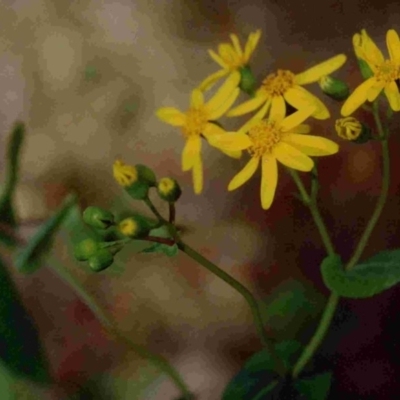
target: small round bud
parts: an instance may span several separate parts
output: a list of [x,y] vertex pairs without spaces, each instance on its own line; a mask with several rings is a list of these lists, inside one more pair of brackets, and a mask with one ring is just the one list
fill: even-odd
[[142,237],[147,236],[150,230],[149,223],[142,217],[138,215],[126,218],[118,224],[118,230],[125,236],[133,238],[138,238]]
[[335,125],[335,129],[339,137],[344,138],[342,139],[348,140],[360,144],[364,143],[368,141],[372,138],[370,129],[355,118],[353,117],[347,117],[336,120]]
[[239,69],[239,70],[241,77],[240,83],[239,84],[239,88],[244,92],[250,95],[253,95],[255,91],[256,87],[256,80],[249,66],[245,66]]
[[107,249],[103,248],[97,251],[96,254],[92,255],[88,260],[88,262],[89,266],[92,271],[99,272],[107,268],[112,265],[112,264],[114,260],[113,254]]
[[74,249],[74,254],[75,258],[79,261],[85,261],[87,260],[96,253],[99,249],[99,243],[94,240],[90,238],[87,238],[76,245]]
[[114,224],[114,217],[112,213],[106,210],[99,207],[91,206],[86,208],[83,214],[83,221],[88,225],[95,228],[102,229],[106,229]]
[[[113,171],[114,177],[119,184],[125,188],[125,189],[131,197],[137,200],[141,200],[145,199],[148,195],[148,191],[150,186],[151,186],[147,180],[143,178],[143,168],[139,167],[142,172],[141,175],[136,167],[124,164],[121,160],[115,160],[113,167]],[[149,175],[148,171],[144,174],[147,176]]]
[[346,100],[350,93],[349,88],[347,84],[341,80],[330,76],[323,76],[319,81],[319,85],[322,91],[328,96],[335,100],[340,101]]
[[163,178],[158,182],[157,189],[159,195],[162,199],[171,203],[176,202],[179,198],[181,195],[181,189],[178,183],[175,179],[167,177]]
[[152,187],[156,186],[156,178],[155,174],[153,170],[146,166],[141,164],[134,165],[138,172],[138,176],[140,181],[145,182],[151,187]]

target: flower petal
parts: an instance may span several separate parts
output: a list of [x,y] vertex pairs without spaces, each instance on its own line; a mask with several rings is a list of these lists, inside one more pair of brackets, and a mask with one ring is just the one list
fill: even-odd
[[393,81],[387,85],[385,86],[384,91],[386,96],[393,111],[400,111],[400,96],[398,88],[395,82]]
[[235,34],[230,34],[230,37],[232,41],[234,48],[235,51],[238,56],[241,57],[243,56],[243,52],[237,35]]
[[228,117],[231,117],[243,115],[253,111],[259,108],[263,103],[267,101],[268,97],[269,96],[263,93],[259,93],[261,94],[256,94],[256,97],[249,100],[243,103],[229,111],[227,114]]
[[193,108],[200,108],[203,104],[204,106],[204,97],[202,92],[198,89],[194,89],[191,94],[190,106]]
[[353,44],[356,55],[359,58],[361,58],[368,62],[372,70],[376,70],[375,66],[384,63],[384,57],[382,53],[373,40],[370,38],[365,29],[362,29],[361,34],[355,34],[353,37]]
[[315,118],[321,120],[329,118],[330,114],[329,111],[323,103],[315,96],[305,89],[300,86],[296,85],[285,92],[284,96],[285,100],[296,109],[300,110],[300,109],[312,106],[315,107],[315,112],[311,115]]
[[396,31],[392,29],[391,29],[387,31],[386,39],[387,45],[390,57],[392,61],[399,64],[400,62],[400,42],[399,37]]
[[182,126],[184,125],[186,121],[186,117],[184,113],[183,113],[177,109],[172,107],[165,107],[157,110],[156,114],[159,119],[171,125],[176,126]]
[[232,66],[230,64],[234,63],[237,58],[237,54],[235,53],[234,49],[231,44],[227,43],[223,43],[218,46],[218,51],[220,56],[226,63],[228,67]]
[[284,98],[281,96],[274,96],[271,101],[271,111],[270,109],[269,119],[278,122],[282,121],[284,119],[286,112],[286,107]]
[[308,107],[297,111],[284,119],[280,124],[280,127],[284,133],[292,130],[294,128],[299,125],[305,120],[314,112],[315,108],[311,107]]
[[290,168],[302,171],[309,171],[312,169],[314,164],[313,160],[303,153],[292,146],[286,143],[281,141],[276,145],[272,151],[277,160],[286,166]]
[[194,160],[192,171],[192,175],[194,187],[194,192],[197,194],[201,193],[203,186],[203,172],[202,161],[200,155]]
[[210,136],[208,142],[213,146],[218,148],[222,150],[233,151],[243,150],[249,148],[252,144],[252,142],[248,135],[240,133],[234,132],[232,133],[227,133],[220,135]]
[[346,100],[343,105],[341,109],[341,115],[345,117],[350,115],[364,103],[367,99],[369,90],[377,83],[376,79],[373,77],[365,81],[355,89],[355,90]]
[[218,80],[227,75],[230,71],[227,69],[222,69],[208,76],[202,81],[198,87],[199,90],[204,91],[211,89]]
[[271,205],[274,198],[275,193],[278,179],[278,173],[277,162],[275,157],[271,156],[263,156],[261,162],[262,171],[261,172],[261,193],[260,191],[262,208],[265,209],[269,209]]
[[240,81],[240,74],[237,70],[233,72],[231,72],[229,76],[218,90],[210,100],[206,104],[206,109],[211,113],[221,107],[230,97],[232,93],[238,85]]
[[291,133],[283,136],[282,141],[297,149],[305,154],[309,156],[322,156],[331,155],[337,153],[339,148],[336,143],[328,139],[322,137],[309,135],[295,134]]
[[340,54],[327,60],[315,66],[310,68],[303,72],[295,76],[295,82],[299,85],[303,85],[315,82],[319,80],[322,76],[329,75],[338,69],[344,64],[346,60],[346,56],[344,54]]
[[231,191],[236,189],[242,185],[250,179],[254,174],[259,164],[260,159],[258,157],[254,157],[250,159],[250,160],[246,165],[230,182],[228,186],[228,190]]
[[226,102],[221,103],[220,107],[214,110],[210,113],[209,112],[209,117],[211,120],[215,120],[219,118],[226,113],[226,111],[230,108],[237,98],[239,96],[240,90],[241,89],[237,88],[232,91],[232,92],[230,96],[224,101]]
[[261,36],[261,30],[257,30],[257,31],[250,34],[246,44],[245,47],[244,54],[244,58],[246,62],[246,64],[254,51],[258,43]]
[[222,58],[216,53],[212,50],[208,50],[208,52],[212,59],[224,69],[228,69],[228,66]]
[[269,98],[267,101],[261,109],[249,120],[236,132],[241,133],[247,133],[250,129],[253,126],[262,120],[265,116],[268,111],[269,107],[270,107],[271,101]]
[[378,82],[377,85],[372,86],[368,91],[367,94],[367,99],[369,102],[373,102],[378,96],[381,92],[385,85],[383,84],[385,83]]
[[198,136],[193,136],[188,138],[185,144],[182,154],[182,170],[187,171],[193,168],[194,163],[200,155],[201,147],[201,138]]
[[309,125],[305,124],[301,124],[291,129],[291,133],[302,134],[306,134],[310,132],[311,130]]

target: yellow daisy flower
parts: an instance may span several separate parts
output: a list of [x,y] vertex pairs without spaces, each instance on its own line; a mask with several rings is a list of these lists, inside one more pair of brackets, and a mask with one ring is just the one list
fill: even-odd
[[396,82],[400,79],[400,42],[399,37],[396,31],[392,29],[387,31],[386,40],[390,59],[385,59],[382,53],[376,45],[364,30],[359,34],[354,35],[353,40],[356,56],[364,60],[368,65],[373,73],[373,76],[366,80],[360,85],[355,90],[348,98],[343,105],[341,111],[342,116],[349,116],[366,101],[373,102],[383,90],[393,111],[400,111],[400,98],[399,89]]
[[313,107],[315,110],[312,115],[314,118],[323,120],[329,118],[330,114],[325,105],[316,97],[301,86],[319,81],[324,75],[329,75],[343,65],[346,61],[346,57],[343,53],[321,63],[299,74],[295,74],[288,70],[280,70],[267,76],[262,83],[261,87],[257,91],[255,97],[232,109],[226,116],[238,116],[248,113],[257,109],[263,104],[267,104],[271,106],[272,119],[275,119],[286,115],[286,106],[285,101],[298,110],[306,109]]
[[264,119],[268,109],[267,103],[256,114],[235,133],[213,137],[213,141],[223,148],[230,150],[235,150],[247,148],[251,158],[247,164],[231,181],[228,186],[229,191],[235,190],[251,178],[261,163],[261,203],[263,209],[267,209],[271,206],[275,193],[278,177],[277,161],[288,167],[301,171],[309,171],[313,168],[314,162],[309,156],[323,156],[335,154],[338,150],[338,145],[334,142],[323,137],[308,135],[310,127],[301,123],[316,111],[313,107],[305,108],[285,118],[281,117]]
[[247,66],[248,62],[258,43],[261,35],[261,30],[258,30],[250,34],[244,49],[241,46],[237,35],[233,34],[229,35],[232,41],[232,44],[228,43],[223,43],[218,46],[218,54],[212,50],[208,50],[210,55],[216,63],[220,65],[222,69],[206,77],[199,86],[199,89],[203,91],[209,89],[221,78],[235,71],[237,71],[241,68]]
[[[186,141],[182,155],[182,170],[187,171],[192,170],[195,194],[201,193],[203,185],[203,173],[201,155],[201,138],[204,137],[208,142],[213,136],[226,134],[227,132],[212,122],[222,116],[232,105],[239,94],[239,88],[237,88],[240,80],[240,72],[233,72],[226,80],[211,99],[205,104],[203,93],[198,89],[192,90],[190,107],[186,112],[182,112],[175,108],[171,107],[165,107],[157,110],[156,115],[163,121],[171,125],[179,127]],[[220,149],[229,156],[237,158],[241,156],[239,151],[225,151]],[[213,146],[218,147],[218,145],[212,144]]]

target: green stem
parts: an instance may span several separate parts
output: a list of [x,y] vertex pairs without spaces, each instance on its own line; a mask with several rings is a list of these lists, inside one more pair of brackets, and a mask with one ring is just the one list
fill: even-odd
[[[380,216],[387,198],[390,180],[390,163],[388,141],[385,139],[382,140],[382,156],[383,160],[382,179],[382,185],[381,192],[372,215],[366,227],[354,252],[345,269],[348,270],[354,267],[359,260],[366,246],[372,232]],[[293,379],[297,377],[312,358],[325,337],[335,313],[339,300],[339,296],[333,293],[331,293],[323,313],[318,327],[316,331],[295,365],[292,372]],[[322,236],[324,237],[320,227],[325,225],[322,221],[315,212],[319,210],[315,204],[316,203],[310,203],[309,207],[316,223],[320,230]],[[374,116],[377,122],[377,126],[379,134],[383,138],[383,128],[376,108],[374,108]],[[327,242],[325,246],[329,255],[334,254],[334,250],[333,246],[328,249]],[[312,204],[313,204],[316,210],[312,210]],[[327,241],[325,237],[324,243]]]
[[242,295],[247,302],[252,312],[255,323],[262,343],[269,353],[274,361],[276,371],[279,375],[284,376],[286,372],[286,368],[283,362],[277,354],[272,343],[270,341],[265,332],[259,307],[257,302],[254,297],[248,289],[235,279],[217,266],[204,257],[186,244],[179,240],[177,243],[180,250],[210,271],[212,273],[224,281]]
[[[148,360],[155,365],[169,377],[181,391],[185,398],[191,398],[192,394],[177,370],[162,356],[151,352],[122,335],[115,326],[115,325],[106,315],[95,299],[93,299],[68,271],[63,268],[52,269],[72,287],[75,292],[96,316],[110,335],[120,342],[125,344],[125,346],[143,358]],[[52,263],[53,265],[57,265],[57,263]]]
[[147,197],[143,200],[157,218],[159,221],[165,223],[166,221],[161,215],[153,204],[149,198],[150,197]]

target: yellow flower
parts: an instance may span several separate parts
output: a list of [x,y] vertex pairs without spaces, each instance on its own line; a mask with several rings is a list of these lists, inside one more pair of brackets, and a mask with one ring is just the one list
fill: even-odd
[[355,140],[359,137],[362,132],[363,128],[361,122],[356,119],[352,117],[347,117],[336,120],[335,125],[335,129],[339,137],[340,137],[346,140]]
[[235,133],[213,138],[220,146],[231,150],[247,148],[251,158],[247,164],[231,181],[228,186],[229,191],[235,190],[251,178],[260,164],[262,173],[261,184],[261,203],[263,209],[267,209],[271,206],[275,193],[278,177],[277,161],[290,168],[302,171],[310,171],[314,166],[313,160],[308,156],[322,156],[334,154],[338,151],[338,144],[323,137],[308,135],[309,126],[301,123],[316,111],[313,107],[305,108],[285,118],[264,118],[269,106],[265,104],[256,114]]
[[125,219],[119,223],[118,228],[121,233],[126,236],[135,236],[138,232],[140,229],[139,224],[132,218],[127,218]]
[[261,34],[261,30],[257,30],[249,35],[247,42],[243,51],[238,38],[234,33],[230,35],[233,44],[227,43],[223,43],[218,46],[218,54],[212,50],[208,50],[210,55],[216,63],[220,65],[222,69],[210,75],[199,85],[199,89],[203,91],[209,89],[220,79],[225,76],[246,66],[259,41]]
[[280,70],[267,76],[258,90],[254,98],[247,101],[236,107],[229,112],[226,116],[238,116],[248,113],[257,109],[263,104],[268,104],[271,108],[271,115],[273,119],[282,118],[286,115],[286,106],[285,101],[298,110],[306,109],[313,107],[315,110],[312,115],[315,119],[327,119],[330,115],[328,110],[320,100],[301,86],[316,82],[322,77],[330,74],[342,66],[346,62],[346,57],[343,53],[321,63],[297,75],[288,70]]
[[374,75],[360,84],[344,103],[341,110],[342,116],[347,116],[351,114],[366,101],[373,102],[383,90],[393,111],[400,111],[400,96],[398,87],[396,81],[398,82],[400,78],[400,42],[399,37],[396,31],[392,29],[387,31],[386,40],[389,53],[390,59],[385,59],[382,53],[376,45],[364,30],[359,34],[354,35],[353,40],[356,55],[367,63]]
[[[163,121],[174,126],[180,127],[183,135],[186,141],[182,155],[182,170],[187,171],[192,170],[195,194],[201,193],[203,185],[203,173],[201,155],[201,138],[203,137],[210,142],[210,138],[216,135],[227,134],[224,130],[215,124],[210,122],[219,118],[229,109],[236,99],[239,94],[238,84],[240,79],[240,72],[233,72],[226,80],[211,99],[205,104],[203,94],[199,89],[192,90],[190,107],[186,112],[182,112],[175,108],[171,107],[159,108],[155,114]],[[239,151],[223,151],[228,155],[237,158],[241,156]],[[216,147],[219,146],[209,143]]]
[[116,160],[113,165],[113,173],[114,177],[119,184],[124,187],[127,187],[138,180],[138,172],[136,168],[132,166],[128,165],[127,165],[120,160]]

